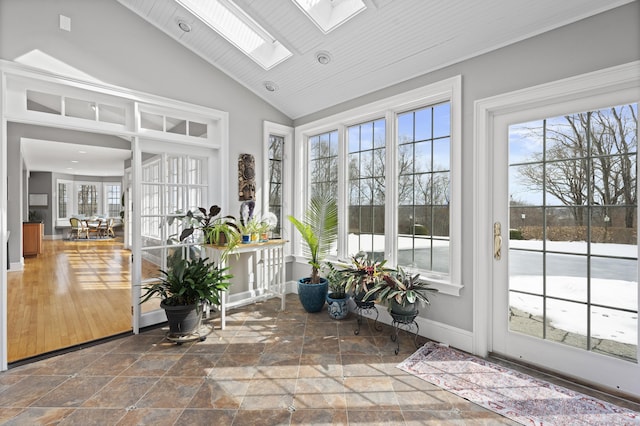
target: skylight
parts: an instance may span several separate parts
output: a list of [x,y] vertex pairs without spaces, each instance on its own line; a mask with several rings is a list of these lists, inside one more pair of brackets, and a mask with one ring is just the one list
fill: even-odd
[[296,5],[326,34],[366,9],[365,4],[360,0],[293,0]]
[[243,52],[266,70],[271,68],[290,57],[292,53],[234,3],[230,0],[175,0],[181,5]]

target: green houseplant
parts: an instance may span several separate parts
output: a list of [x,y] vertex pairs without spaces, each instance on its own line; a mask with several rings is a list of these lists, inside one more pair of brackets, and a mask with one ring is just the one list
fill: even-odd
[[427,283],[420,280],[420,274],[413,274],[409,273],[399,266],[396,271],[377,283],[369,290],[365,296],[365,300],[371,297],[375,297],[379,301],[386,302],[390,313],[405,316],[415,316],[417,313],[417,306],[420,302],[425,305],[429,305],[430,301],[428,297],[428,293],[434,293],[438,291]]
[[223,216],[220,215],[221,209],[218,205],[212,205],[208,210],[200,206],[197,212],[188,211],[182,219],[187,223],[191,224],[190,227],[183,229],[179,237],[179,241],[183,241],[192,235],[196,230],[200,230],[204,237],[204,244],[213,244],[226,247],[222,255],[222,259],[225,259],[230,252],[240,243],[240,229],[235,218],[231,215]]
[[350,267],[342,271],[343,277],[345,281],[345,291],[351,293],[356,301],[367,302],[375,299],[376,293],[373,289],[386,283],[390,278],[395,270],[387,267],[386,260],[382,260],[378,261],[368,257],[365,252],[360,252],[352,257]]
[[303,306],[307,312],[319,312],[324,305],[328,287],[328,283],[326,279],[320,277],[319,272],[321,267],[321,263],[329,253],[332,246],[337,239],[338,227],[338,214],[336,200],[328,196],[316,195],[311,198],[303,221],[292,216],[288,217],[300,234],[303,242],[303,254],[308,257],[312,275],[298,280],[298,295]]
[[220,216],[221,208],[217,205],[212,205],[208,210],[202,207],[198,208],[199,213],[187,212],[186,217],[196,221],[197,227],[186,228],[181,235],[180,240],[183,240],[194,232],[195,229],[199,229],[203,232],[205,243],[222,245],[229,244],[237,244],[239,232],[235,217],[230,215],[224,216]]
[[240,224],[239,228],[243,244],[259,242],[259,235],[261,228],[261,224],[254,216]]
[[348,302],[350,297],[346,290],[346,285],[347,281],[344,276],[341,270],[337,269],[331,262],[325,262],[326,268],[324,274],[327,280],[328,280],[329,290],[326,296],[326,300],[328,307],[328,313],[331,318],[338,320],[346,318],[349,312]]
[[204,302],[216,305],[220,305],[220,292],[227,291],[232,275],[228,274],[228,268],[217,265],[205,258],[196,259],[177,259],[169,269],[159,271],[161,275],[158,280],[142,287],[146,292],[141,296],[141,304],[153,297],[160,297],[161,301],[160,306],[165,310],[170,329],[170,334],[174,336],[185,336],[195,332],[199,327],[202,314],[202,306]]

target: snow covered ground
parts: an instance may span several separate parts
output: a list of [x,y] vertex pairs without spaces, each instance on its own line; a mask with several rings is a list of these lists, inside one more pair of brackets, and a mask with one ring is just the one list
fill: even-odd
[[[591,336],[634,345],[638,343],[638,262],[638,245],[594,243],[590,246],[585,242],[570,242],[546,241],[546,250],[563,254],[548,253],[546,267],[546,295],[587,303],[588,297],[587,275],[591,277],[591,303],[634,311],[626,312],[616,309],[592,307],[589,313],[585,304],[547,299],[547,318],[554,327],[570,332],[586,335],[587,319],[591,315]],[[509,252],[510,288],[536,294],[543,294],[543,271],[542,258],[543,240],[509,240],[509,247],[515,250]],[[434,250],[448,250],[449,240],[431,240],[399,237],[397,242],[399,252],[413,249],[426,254],[430,249],[432,242]],[[349,248],[359,247],[363,251],[384,252],[385,242],[383,235],[349,234]],[[542,297],[511,293],[509,302],[513,307],[536,316],[542,317]],[[616,258],[593,258],[589,269],[585,255],[589,248],[594,256],[612,256]]]
[[[593,307],[590,314],[584,304],[547,299],[547,318],[554,327],[571,332],[587,335],[587,316],[591,314],[592,337],[606,339],[634,345],[638,344],[638,301],[637,262],[638,246],[618,244],[591,244],[591,254],[630,258],[632,259],[599,259],[592,264],[591,283],[591,301],[598,304],[635,311],[631,313],[613,309]],[[548,255],[561,257],[562,266],[566,274],[557,273],[551,274],[547,273],[546,285],[547,295],[583,302],[588,301],[586,258],[582,256]],[[541,269],[537,263],[542,257],[538,254],[525,252],[513,252],[515,257],[525,255],[519,260],[517,270],[511,267],[510,284],[511,289],[543,294]],[[542,298],[518,293],[510,293],[510,303],[514,308],[542,317]],[[547,250],[569,253],[587,253],[587,242],[556,242],[548,241],[546,246]],[[542,250],[542,241],[522,240],[509,240],[510,248]]]

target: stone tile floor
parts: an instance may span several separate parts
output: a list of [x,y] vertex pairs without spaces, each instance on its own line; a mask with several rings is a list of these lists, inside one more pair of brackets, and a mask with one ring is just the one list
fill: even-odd
[[[328,425],[482,425],[515,424],[509,420],[395,368],[398,363],[415,351],[413,336],[400,333],[400,354],[394,355],[396,344],[390,340],[392,329],[384,324],[382,331],[376,331],[366,318],[358,336],[353,334],[357,324],[355,314],[342,321],[331,320],[325,311],[310,315],[301,308],[296,295],[288,295],[286,312],[279,312],[279,299],[274,299],[229,311],[226,330],[220,330],[217,317],[202,326],[208,333],[206,340],[177,345],[165,339],[166,329],[159,328],[113,340],[13,368],[0,374],[0,423],[10,425],[58,424],[63,425]],[[418,338],[418,345],[426,340]]]

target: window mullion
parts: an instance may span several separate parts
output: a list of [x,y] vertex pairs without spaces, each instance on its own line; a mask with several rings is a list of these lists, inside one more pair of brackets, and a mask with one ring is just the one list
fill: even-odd
[[397,191],[398,181],[397,156],[398,143],[397,140],[397,114],[390,110],[385,113],[386,128],[385,179],[386,183],[385,188],[385,255],[390,265],[397,265],[398,218],[397,215],[398,195]]
[[348,151],[347,146],[348,142],[347,133],[347,127],[343,125],[338,125],[338,166],[337,177],[339,183],[337,187],[338,221],[338,229],[337,254],[339,259],[346,259],[348,255],[347,250],[348,230],[347,226],[348,220],[348,189],[349,185],[348,178]]

